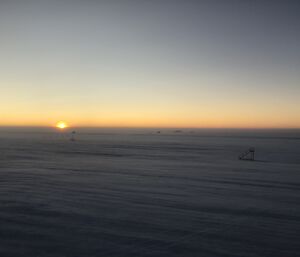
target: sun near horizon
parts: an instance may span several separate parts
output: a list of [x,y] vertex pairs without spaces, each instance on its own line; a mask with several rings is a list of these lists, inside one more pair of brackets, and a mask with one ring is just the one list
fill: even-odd
[[64,129],[68,127],[69,127],[67,123],[63,121],[59,121],[56,125],[56,128],[63,130]]

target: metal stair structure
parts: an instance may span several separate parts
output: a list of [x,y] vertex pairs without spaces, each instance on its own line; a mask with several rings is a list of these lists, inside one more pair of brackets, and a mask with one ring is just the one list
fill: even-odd
[[250,147],[248,150],[243,153],[239,155],[238,159],[241,160],[249,160],[254,161],[255,152],[255,148],[254,147]]

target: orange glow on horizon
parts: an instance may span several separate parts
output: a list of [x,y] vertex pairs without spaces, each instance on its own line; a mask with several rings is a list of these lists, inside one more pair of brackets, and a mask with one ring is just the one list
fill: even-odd
[[[5,113],[1,117],[0,126],[17,126],[50,127],[62,130],[69,128],[71,123],[73,127],[118,127],[171,128],[300,128],[300,122],[297,112],[292,113],[282,112],[280,116],[264,111],[252,113],[245,110],[240,112],[223,109],[220,111],[211,109],[204,112],[194,112],[182,109],[176,112],[164,110],[159,111],[153,110],[127,110],[122,112],[112,111],[104,111],[100,112],[94,111],[79,112],[58,110],[55,112],[42,114],[38,112],[23,110],[22,113],[13,113],[11,114]],[[58,122],[57,117],[64,116],[66,118]]]

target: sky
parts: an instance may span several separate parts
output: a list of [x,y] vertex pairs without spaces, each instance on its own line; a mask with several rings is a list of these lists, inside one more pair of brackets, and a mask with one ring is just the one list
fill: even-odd
[[300,1],[218,0],[191,1],[163,0],[114,0],[106,1],[86,0],[16,1],[0,0],[0,126],[51,126],[62,120],[73,126],[149,127],[278,128],[300,128]]

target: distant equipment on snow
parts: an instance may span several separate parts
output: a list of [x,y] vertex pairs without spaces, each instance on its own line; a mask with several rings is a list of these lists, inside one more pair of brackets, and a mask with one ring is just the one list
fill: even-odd
[[75,141],[75,137],[76,131],[72,131],[71,134],[71,138],[70,139],[71,141]]
[[254,147],[250,147],[249,149],[240,155],[239,154],[239,158],[238,156],[239,160],[249,160],[254,161],[255,152],[255,148]]

